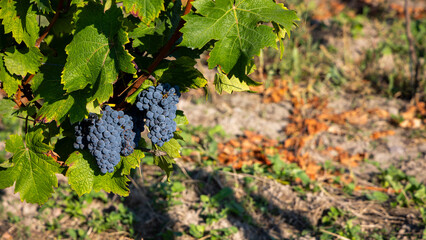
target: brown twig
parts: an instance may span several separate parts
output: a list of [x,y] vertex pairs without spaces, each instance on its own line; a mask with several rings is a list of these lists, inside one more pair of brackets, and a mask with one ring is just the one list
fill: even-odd
[[44,32],[36,41],[35,47],[39,48],[41,43],[47,35],[53,26],[56,22],[58,18],[61,11],[62,11],[63,7],[64,0],[60,0],[58,5],[57,8],[56,12],[52,20],[45,31]]
[[35,75],[33,74],[31,74],[25,81],[23,84],[23,85],[27,85],[32,79]]
[[409,47],[410,65],[410,80],[413,93],[413,98],[418,86],[419,83],[418,78],[419,66],[418,61],[415,50],[415,44],[413,36],[411,32],[411,19],[409,14],[408,5],[408,0],[405,0],[404,8],[406,24],[405,23],[407,39]]
[[[183,35],[180,31],[180,30],[183,26],[185,22],[183,19],[181,19],[175,31],[165,46],[162,47],[157,55],[154,60],[148,68],[146,72],[145,72],[140,76],[138,78],[135,82],[127,88],[121,93],[118,95],[120,96],[124,94],[127,90],[126,98],[133,94],[143,83],[152,73],[158,66],[163,59],[167,56],[177,40]],[[194,0],[188,0],[186,7],[182,16],[188,14],[190,11],[192,7],[192,1]],[[125,105],[124,100],[120,105],[119,107]]]

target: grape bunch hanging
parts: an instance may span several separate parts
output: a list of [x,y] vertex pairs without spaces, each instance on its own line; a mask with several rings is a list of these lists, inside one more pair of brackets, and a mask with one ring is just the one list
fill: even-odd
[[157,87],[152,86],[140,93],[136,105],[137,111],[131,111],[130,116],[121,111],[113,110],[110,106],[106,106],[101,117],[94,113],[90,113],[88,117],[79,123],[75,128],[76,141],[74,144],[74,149],[88,149],[90,153],[94,156],[99,167],[102,173],[113,172],[115,167],[120,161],[120,155],[127,156],[133,153],[134,149],[141,138],[140,134],[144,129],[144,125],[148,126],[149,132],[147,136],[151,139],[152,143],[161,147],[174,136],[173,134],[176,130],[176,123],[174,119],[176,116],[176,104],[179,102],[180,92],[178,87],[160,83]]
[[146,90],[141,92],[138,97],[138,101],[135,106],[141,111],[145,117],[147,125],[150,131],[148,134],[148,138],[150,138],[153,144],[155,144],[161,147],[174,136],[173,133],[175,132],[177,124],[174,120],[176,116],[176,104],[179,102],[180,92],[177,86],[172,87],[171,85],[166,83],[167,84],[159,84],[157,87],[151,86]]
[[136,134],[132,131],[133,125],[132,119],[122,111],[115,111],[108,105],[103,112],[101,119],[95,113],[90,113],[88,118],[79,123],[75,128],[76,141],[74,144],[74,148],[79,149],[87,148],[94,157],[102,173],[113,172],[115,167],[120,161],[120,153],[125,156],[127,156],[133,153],[134,145],[133,140]]

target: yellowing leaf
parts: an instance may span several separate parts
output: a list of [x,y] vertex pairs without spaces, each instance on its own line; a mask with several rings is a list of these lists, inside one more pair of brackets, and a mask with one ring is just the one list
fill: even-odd
[[239,79],[234,76],[233,75],[230,79],[229,77],[222,73],[217,73],[215,77],[214,83],[215,85],[216,90],[220,95],[224,91],[228,93],[245,91],[250,91],[249,87],[245,82],[241,82]]
[[148,24],[149,23],[159,16],[160,12],[165,9],[164,8],[164,0],[119,0],[116,2],[122,2],[125,10],[128,13],[140,18],[143,22]]
[[11,74],[15,74],[24,77],[28,74],[35,74],[39,70],[39,66],[42,64],[44,56],[41,53],[39,49],[35,47],[31,47],[28,49],[19,49],[19,50],[14,47],[11,51],[6,51],[6,55],[4,58],[4,62],[7,69]]
[[29,0],[21,0],[17,1],[7,0],[0,0],[0,19],[3,19],[2,24],[4,27],[6,33],[12,32],[12,34],[18,44],[23,42],[29,47],[34,46],[36,41],[39,36],[39,29],[36,12],[32,10],[32,4],[30,4]]
[[0,80],[3,84],[3,88],[4,90],[10,98],[13,94],[15,94],[18,89],[19,85],[21,82],[20,80],[13,76],[8,72],[4,66],[3,59],[2,55],[0,55]]

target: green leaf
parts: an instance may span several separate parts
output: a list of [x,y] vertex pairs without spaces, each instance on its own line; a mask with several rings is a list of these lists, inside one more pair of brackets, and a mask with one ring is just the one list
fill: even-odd
[[164,71],[158,82],[169,83],[173,86],[178,85],[181,92],[185,92],[189,90],[189,88],[195,89],[203,87],[207,85],[207,80],[203,76],[193,65],[196,65],[196,61],[188,57],[182,57],[170,63],[168,69]]
[[104,7],[104,12],[105,12],[111,8],[113,1],[114,0],[106,0]]
[[130,155],[126,157],[122,157],[123,165],[122,175],[129,175],[131,170],[131,169],[135,169],[135,168],[140,166],[141,159],[145,156],[143,152],[141,150],[135,149],[133,153]]
[[175,163],[174,158],[178,158],[181,157],[179,152],[181,147],[179,143],[174,139],[170,139],[168,142],[164,143],[165,144],[161,147],[154,145],[154,150],[158,150],[163,151],[167,153],[167,155],[159,155],[161,156],[154,155],[154,163],[167,173],[167,178],[169,178],[171,173],[173,170],[173,163]]
[[372,194],[368,194],[366,195],[369,200],[375,200],[381,202],[386,202],[389,198],[390,197],[386,194],[382,192],[376,191],[375,190]]
[[13,32],[12,34],[18,44],[24,42],[29,47],[34,46],[36,41],[39,36],[39,28],[37,20],[37,16],[36,12],[32,10],[32,4],[30,4],[29,0],[11,1],[13,0],[0,0],[0,19],[2,19],[2,25],[4,25],[5,33]]
[[35,99],[43,99],[46,101],[50,101],[61,98],[67,93],[63,90],[63,86],[60,81],[61,73],[63,69],[63,64],[65,64],[65,58],[56,58],[50,57],[44,65],[40,67],[39,72],[32,78],[31,85]]
[[250,89],[246,82],[241,82],[237,77],[233,76],[229,79],[227,75],[224,74],[219,72],[215,75],[215,79],[214,82],[216,91],[220,94],[224,91],[228,93],[245,91],[250,91]]
[[11,135],[9,140],[6,141],[6,151],[13,153],[12,162],[15,166],[5,169],[0,169],[0,188],[6,188],[12,186],[15,182],[15,193],[19,191],[21,200],[30,203],[36,203],[41,204],[47,201],[50,196],[54,192],[53,187],[57,187],[58,185],[57,179],[55,173],[59,173],[59,164],[51,157],[46,155],[45,153],[54,148],[44,143],[43,140],[42,129],[37,129],[39,130],[29,132],[25,137],[25,143],[19,135]]
[[21,82],[22,81],[18,79],[13,76],[8,72],[4,66],[3,60],[3,56],[4,55],[0,54],[0,80],[3,84],[3,88],[9,97],[16,93],[16,92],[18,89]]
[[157,52],[164,44],[167,39],[165,40],[166,22],[159,19],[157,19],[148,25],[143,22],[139,23],[136,28],[129,32],[129,38],[133,39],[132,44],[134,48],[138,47],[142,51],[147,51],[153,54]]
[[116,81],[120,70],[128,73],[135,74],[136,70],[132,62],[133,58],[124,48],[124,45],[129,42],[127,35],[118,19],[122,16],[121,10],[114,6],[104,13],[101,5],[93,3],[89,3],[81,12],[78,16],[76,33],[72,41],[66,48],[68,56],[64,69],[62,77],[62,82],[67,92],[71,92],[83,89],[88,85],[96,92],[92,96],[101,103],[109,99],[113,92],[113,88],[112,84]]
[[204,235],[205,227],[204,225],[200,225],[190,224],[189,233],[190,234],[194,237],[198,239],[203,237]]
[[63,122],[69,114],[71,124],[81,121],[87,113],[86,106],[86,94],[79,91],[68,95],[61,98],[57,99],[51,101],[47,100],[39,111],[37,115],[37,119],[43,119],[46,123],[54,120],[59,124]]
[[35,47],[31,47],[28,49],[21,49],[17,50],[15,46],[13,49],[9,49],[10,51],[5,52],[6,56],[4,56],[4,62],[7,69],[11,74],[15,74],[24,77],[28,74],[26,73],[35,74],[38,70],[40,65],[42,64],[44,56],[41,53],[39,49]]
[[250,1],[238,0],[234,1],[222,0],[213,1],[209,0],[196,0],[192,5],[198,10],[183,17],[186,22],[185,26],[181,30],[183,37],[182,46],[194,48],[201,48],[212,40],[216,40],[214,47],[210,54],[208,62],[210,69],[218,65],[227,73],[232,73],[238,77],[244,75],[245,67],[254,56],[259,54],[261,49],[265,47],[272,47],[276,48],[276,35],[271,27],[259,23],[275,22],[283,26],[286,31],[290,32],[295,20],[298,19],[296,13],[285,9],[282,4],[277,4],[273,1],[269,0]]
[[17,104],[11,99],[3,98],[1,99],[0,100],[0,118],[3,119],[7,118],[12,116],[12,115],[15,111],[13,107]]
[[169,178],[171,173],[173,170],[173,163],[175,163],[174,159],[168,156],[154,156],[154,164],[158,166],[164,171],[166,172],[167,178]]
[[294,169],[294,175],[299,178],[300,178],[302,182],[305,186],[309,184],[311,181],[309,177],[306,173],[306,172],[300,169],[296,169],[295,171]]
[[92,93],[89,91],[76,91],[67,95],[61,83],[61,73],[63,69],[63,65],[65,62],[65,58],[59,57],[49,57],[48,61],[42,66],[37,74],[33,77],[31,86],[35,97],[35,99],[43,99],[44,103],[37,116],[38,119],[42,119],[46,122],[55,121],[59,124],[62,123],[69,115],[72,124],[81,121],[87,113],[86,105]]
[[141,21],[147,24],[154,20],[154,19],[158,17],[161,11],[164,10],[164,0],[119,0],[116,2],[122,2],[126,13],[129,13],[141,19]]
[[113,173],[102,174],[99,169],[93,156],[86,151],[78,152],[76,151],[70,155],[66,162],[69,167],[66,173],[71,188],[76,191],[79,196],[91,192],[92,190],[98,192],[102,190],[120,195],[121,196],[128,196],[129,193],[128,184],[129,179],[126,175],[122,175],[123,161],[120,162],[115,168]]
[[49,13],[53,12],[53,10],[49,0],[30,0],[31,3],[36,3],[38,9],[42,11],[44,13]]
[[182,126],[188,124],[189,122],[186,116],[185,116],[183,111],[181,110],[177,110],[176,113],[176,118],[174,120],[177,124],[177,126]]
[[[57,36],[63,36],[66,34],[72,34],[75,29],[75,23],[77,15],[77,11],[78,9],[76,5],[71,5],[67,11],[60,14],[52,28],[51,31],[53,33]],[[53,15],[52,18],[49,18],[50,23],[53,19]]]
[[175,139],[171,138],[167,143],[166,141],[162,147],[159,147],[157,146],[159,150],[166,152],[168,156],[172,157],[173,158],[180,158],[180,151],[181,147],[179,143]]
[[75,4],[79,6],[82,6],[86,0],[71,0],[71,4]]
[[3,157],[0,157],[0,168],[9,168],[14,166],[13,162],[9,160],[5,160],[1,158]]

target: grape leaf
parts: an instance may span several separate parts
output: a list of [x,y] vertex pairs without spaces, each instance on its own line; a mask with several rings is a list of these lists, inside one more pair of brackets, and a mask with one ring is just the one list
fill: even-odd
[[133,58],[123,47],[129,41],[127,35],[118,19],[122,16],[121,10],[114,6],[103,14],[103,6],[92,2],[80,12],[78,16],[76,33],[70,44],[65,48],[68,55],[62,76],[62,82],[67,92],[71,92],[83,89],[89,84],[95,91],[93,95],[93,100],[97,99],[101,103],[109,99],[113,92],[113,88],[112,84],[116,81],[120,70],[129,73],[135,74],[136,70],[132,62]]
[[21,49],[17,50],[15,46],[13,49],[8,49],[11,51],[6,51],[4,59],[5,65],[8,71],[12,74],[21,75],[19,76],[26,77],[27,73],[34,74],[38,71],[39,67],[42,63],[44,58],[39,49],[35,47],[31,47],[28,49]]
[[115,167],[115,171],[112,173],[101,174],[100,170],[96,163],[96,161],[92,155],[86,151],[77,152],[77,151],[70,155],[66,162],[69,167],[66,173],[66,177],[68,177],[68,181],[72,189],[76,191],[79,196],[89,193],[93,190],[97,192],[103,190],[109,193],[110,192],[123,196],[128,196],[129,192],[128,185],[129,178],[125,175],[122,175],[123,161],[122,161]]
[[87,113],[86,105],[91,95],[90,90],[84,91],[82,90],[73,92],[68,94],[63,90],[63,86],[60,81],[61,75],[65,61],[65,58],[59,57],[50,57],[45,64],[41,67],[38,73],[33,77],[31,86],[35,97],[35,99],[43,99],[44,103],[37,116],[38,119],[43,119],[46,123],[55,120],[58,124],[62,123],[69,115],[72,124],[81,121]]
[[173,163],[175,163],[174,158],[179,158],[181,157],[179,152],[181,147],[179,143],[174,139],[172,138],[161,147],[154,145],[154,149],[162,151],[168,154],[166,155],[162,155],[160,156],[154,155],[154,163],[167,173],[167,178],[169,178],[171,173],[173,170]]
[[141,52],[146,51],[149,53],[155,54],[164,44],[167,40],[165,35],[166,27],[166,22],[160,19],[156,19],[155,21],[148,25],[142,22],[139,23],[136,28],[129,32],[129,38],[133,39],[132,44],[134,48],[138,47]]
[[58,124],[58,125],[64,121],[69,114],[71,124],[81,121],[87,113],[86,106],[87,101],[86,98],[87,95],[82,92],[78,91],[68,95],[63,96],[62,98],[56,99],[51,101],[47,100],[39,111],[37,115],[37,119],[43,119],[46,123],[55,120]]
[[163,72],[158,82],[169,83],[173,86],[178,85],[181,92],[185,92],[189,90],[189,88],[195,89],[203,87],[207,85],[207,80],[203,76],[193,65],[196,65],[196,61],[188,57],[182,57],[170,63],[168,69]]
[[[62,36],[65,34],[71,34],[75,29],[75,23],[77,15],[77,11],[78,9],[76,5],[71,5],[67,11],[60,14],[52,28],[51,31],[53,33],[57,36]],[[53,17],[48,19],[50,23],[53,19]]]
[[11,1],[13,0],[0,0],[0,17],[3,21],[2,24],[4,25],[5,33],[11,32],[17,43],[22,43],[22,41],[29,47],[34,46],[39,34],[39,28],[37,20],[37,16],[36,12],[32,10],[32,4],[30,4],[29,0]]
[[161,15],[152,22],[148,23],[143,22],[139,22],[136,27],[130,28],[129,33],[129,38],[133,39],[132,44],[134,48],[138,48],[142,52],[146,52],[153,55],[157,54],[160,48],[163,47],[173,34],[178,26],[180,21],[181,17],[182,10],[180,1],[166,1],[166,13]]
[[250,89],[246,82],[243,81],[243,82],[234,76],[230,78],[226,75],[222,73],[216,73],[214,82],[216,91],[220,94],[224,91],[228,93],[245,91],[250,91]]
[[130,155],[126,157],[121,157],[123,164],[123,168],[121,174],[124,175],[129,175],[131,170],[131,169],[135,169],[135,168],[140,166],[141,159],[145,156],[143,152],[141,150],[135,149],[133,153]]
[[6,141],[6,151],[13,153],[12,162],[15,166],[5,169],[0,169],[0,188],[11,187],[15,181],[15,193],[19,191],[21,200],[30,203],[36,203],[41,204],[47,201],[48,199],[54,191],[53,188],[58,186],[57,179],[55,173],[59,173],[59,164],[51,157],[45,154],[47,151],[54,149],[43,142],[42,128],[37,130],[28,132],[25,138],[25,143],[20,135],[11,135],[9,140]]
[[75,4],[79,6],[84,5],[82,4],[86,1],[84,0],[71,0],[71,4]]
[[174,159],[166,155],[167,156],[154,156],[154,164],[158,166],[164,171],[166,172],[167,178],[169,178],[171,173],[173,170],[173,163],[175,163]]
[[177,126],[180,126],[185,125],[189,123],[187,117],[185,116],[183,111],[181,110],[177,110],[176,113],[176,118],[174,120],[177,124]]
[[41,66],[39,70],[32,79],[31,86],[35,99],[43,99],[46,101],[50,101],[58,99],[63,97],[67,93],[63,90],[63,86],[61,83],[60,79],[63,68],[63,64],[65,63],[65,59],[60,57],[49,57],[45,64]]
[[181,147],[179,143],[174,139],[172,137],[167,143],[166,141],[162,147],[158,147],[158,149],[167,153],[167,155],[171,157],[172,158],[179,158],[181,157],[179,152]]
[[37,8],[43,12],[44,13],[49,13],[53,12],[53,10],[49,0],[30,0],[31,3],[36,3]]
[[164,0],[119,0],[116,2],[122,2],[126,13],[129,13],[141,19],[141,21],[147,24],[149,23],[159,16],[160,12],[165,10],[164,7]]
[[16,93],[21,82],[20,80],[11,75],[10,74],[6,69],[4,66],[3,59],[3,57],[0,53],[0,80],[3,84],[3,88],[9,97]]
[[273,1],[268,0],[250,1],[238,0],[234,1],[222,0],[213,1],[209,0],[197,0],[192,5],[197,9],[196,13],[191,13],[185,16],[186,23],[181,30],[183,37],[182,46],[194,48],[201,48],[212,40],[216,40],[214,47],[210,54],[208,62],[209,67],[212,68],[218,65],[226,72],[239,78],[245,75],[245,68],[254,55],[258,55],[261,49],[265,47],[272,47],[276,48],[276,35],[271,27],[264,25],[259,25],[259,23],[275,22],[282,26],[289,33],[294,23],[298,19],[296,13],[285,9],[282,4],[277,4]]
[[12,108],[17,104],[11,99],[3,98],[1,99],[0,100],[0,118],[2,119],[6,119],[12,117],[12,114],[16,111]]

